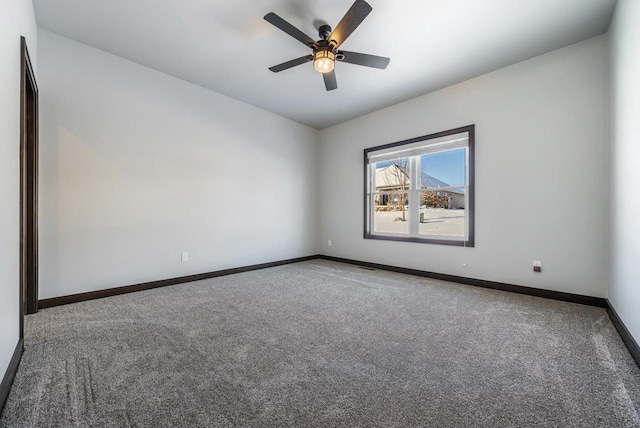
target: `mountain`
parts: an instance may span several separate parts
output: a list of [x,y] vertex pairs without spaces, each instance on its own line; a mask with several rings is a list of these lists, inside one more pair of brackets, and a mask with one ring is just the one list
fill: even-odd
[[421,186],[432,187],[447,187],[451,186],[449,184],[427,174],[423,173],[421,175]]

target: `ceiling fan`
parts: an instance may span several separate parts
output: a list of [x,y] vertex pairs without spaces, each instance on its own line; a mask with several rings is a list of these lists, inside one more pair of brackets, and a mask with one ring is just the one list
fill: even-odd
[[381,69],[385,69],[391,59],[389,58],[354,52],[337,50],[373,9],[365,0],[356,0],[333,31],[329,25],[322,25],[319,29],[320,40],[316,41],[273,12],[267,14],[263,18],[279,29],[293,37],[313,50],[312,54],[291,60],[269,68],[273,72],[278,72],[312,61],[315,70],[323,74],[326,91],[337,89],[337,82],[334,67],[336,61]]

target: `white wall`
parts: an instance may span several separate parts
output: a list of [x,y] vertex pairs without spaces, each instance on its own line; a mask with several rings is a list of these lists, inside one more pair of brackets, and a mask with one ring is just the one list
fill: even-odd
[[[40,98],[40,299],[278,260],[312,255],[316,241],[317,131],[294,122],[41,29],[39,30]],[[189,252],[189,262],[181,263],[180,252]]]
[[638,343],[640,342],[640,225],[637,220],[640,209],[640,134],[638,127],[640,119],[640,4],[637,0],[619,0],[610,29],[611,45],[611,190],[612,201],[611,228],[611,284],[609,294],[610,302]]
[[3,377],[19,338],[19,277],[20,175],[19,163],[20,155],[20,37],[25,36],[35,72],[36,66],[37,43],[36,36],[36,24],[31,1],[23,0],[3,0],[0,9],[0,381]]
[[[603,35],[335,126],[321,131],[321,174],[320,245],[318,251],[329,255],[449,274],[600,297],[606,297],[608,274],[608,55],[607,36]],[[363,239],[363,149],[462,126],[476,124],[476,199],[475,248]],[[532,271],[532,260],[543,261],[543,272],[538,274]],[[329,238],[334,246],[327,248]]]

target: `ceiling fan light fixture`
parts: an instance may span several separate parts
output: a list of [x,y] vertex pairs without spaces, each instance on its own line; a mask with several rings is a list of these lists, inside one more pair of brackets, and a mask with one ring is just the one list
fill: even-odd
[[328,73],[333,71],[335,63],[335,54],[328,50],[319,50],[314,53],[314,61],[313,63],[315,70],[321,73]]

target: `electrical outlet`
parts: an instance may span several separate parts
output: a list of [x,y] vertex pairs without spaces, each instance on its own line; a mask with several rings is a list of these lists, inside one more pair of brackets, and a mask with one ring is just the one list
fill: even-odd
[[331,247],[332,245],[332,241],[330,240],[328,240],[328,247]]
[[188,260],[188,252],[182,252],[181,255],[181,261],[183,262],[187,262]]
[[536,272],[541,272],[542,265],[541,261],[534,260],[533,263],[533,271]]

